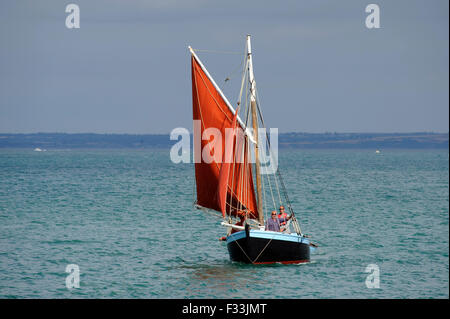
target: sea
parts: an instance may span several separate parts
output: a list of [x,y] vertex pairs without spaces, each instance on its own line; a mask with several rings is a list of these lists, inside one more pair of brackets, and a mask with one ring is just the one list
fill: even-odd
[[168,149],[82,149],[34,151],[30,149],[0,149],[0,298],[306,298],[356,299],[377,298],[449,298],[449,150],[301,150],[283,149],[279,151],[279,166],[290,200],[303,232],[318,246],[309,263],[294,265],[253,265],[231,262],[225,243],[218,239],[226,233],[219,217],[194,209],[194,166],[189,163],[172,163]]

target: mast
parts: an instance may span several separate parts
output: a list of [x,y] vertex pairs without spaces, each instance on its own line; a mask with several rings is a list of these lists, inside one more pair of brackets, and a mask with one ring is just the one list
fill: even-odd
[[247,35],[247,44],[248,66],[249,70],[250,92],[250,97],[252,116],[253,132],[253,136],[255,140],[255,157],[256,179],[257,201],[258,217],[260,225],[264,225],[263,199],[262,198],[262,189],[260,168],[259,151],[258,124],[257,114],[256,95],[256,86],[254,78],[252,59],[251,48],[250,35]]

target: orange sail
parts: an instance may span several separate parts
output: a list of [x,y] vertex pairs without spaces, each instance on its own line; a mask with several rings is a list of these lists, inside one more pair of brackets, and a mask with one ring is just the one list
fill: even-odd
[[232,121],[231,130],[226,130],[225,143],[225,151],[222,157],[222,163],[219,174],[218,188],[217,191],[218,203],[223,216],[225,216],[227,211],[226,210],[229,177],[230,167],[233,161],[233,145],[235,145],[235,140],[236,130],[235,132],[236,125],[236,121],[238,113],[239,108],[237,108]]
[[[193,119],[201,122],[199,130],[194,129],[195,174],[196,178],[197,205],[222,212],[223,215],[228,214],[235,216],[245,213],[248,218],[258,218],[258,214],[252,176],[251,163],[249,163],[248,140],[243,134],[236,134],[233,147],[230,166],[222,174],[228,173],[226,178],[222,177],[227,183],[223,182],[219,183],[222,163],[225,156],[214,156],[218,154],[225,154],[227,129],[233,129],[236,125],[237,114],[230,107],[203,68],[200,62],[192,55],[191,63],[192,73]],[[221,141],[203,140],[205,130],[216,128],[221,134]],[[209,152],[213,161],[205,161],[202,155]],[[222,150],[218,153],[215,148]],[[240,121],[238,127],[242,129]]]

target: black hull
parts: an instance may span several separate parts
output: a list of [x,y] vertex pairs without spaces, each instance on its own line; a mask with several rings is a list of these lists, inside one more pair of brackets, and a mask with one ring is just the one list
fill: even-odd
[[[247,233],[243,236],[235,236],[236,238],[227,239],[227,247],[232,261],[256,264],[284,263],[285,264],[310,262],[310,248],[309,241],[305,239],[299,238],[298,241],[293,241],[292,236],[266,236],[266,238],[257,237]],[[282,237],[285,237],[289,240],[287,240]]]

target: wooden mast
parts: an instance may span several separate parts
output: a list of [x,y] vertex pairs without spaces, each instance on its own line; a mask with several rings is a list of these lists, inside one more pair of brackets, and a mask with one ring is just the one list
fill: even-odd
[[254,79],[252,60],[251,50],[250,35],[247,35],[247,44],[248,66],[249,70],[250,92],[250,98],[252,114],[253,136],[256,142],[255,145],[255,157],[256,179],[257,201],[257,205],[259,220],[260,225],[264,225],[264,213],[263,208],[262,189],[260,168],[259,151],[258,123],[256,106],[256,87]]

